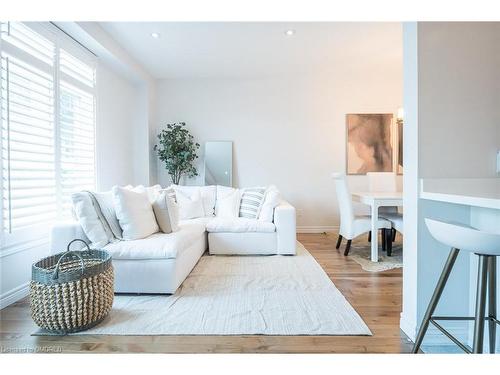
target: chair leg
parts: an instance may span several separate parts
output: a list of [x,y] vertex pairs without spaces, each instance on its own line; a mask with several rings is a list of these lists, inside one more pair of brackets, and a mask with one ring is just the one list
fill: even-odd
[[396,233],[397,233],[396,229],[392,228],[391,230],[392,236],[392,241],[394,242],[396,238]]
[[387,237],[386,241],[387,251],[387,256],[392,256],[392,247],[393,243],[392,234],[392,230],[387,230],[386,233],[386,237]]
[[448,279],[460,250],[453,248],[450,252],[442,272],[436,286],[426,311],[423,319],[412,350],[412,353],[418,353],[424,337],[427,330],[432,316],[438,303]]
[[477,284],[476,301],[475,318],[473,342],[473,353],[482,353],[483,351],[485,306],[486,304],[486,291],[488,271],[488,256],[484,255],[479,255],[478,274]]
[[[489,256],[488,269],[488,317],[496,319],[496,274],[497,262],[495,256]],[[491,354],[495,354],[496,338],[496,323],[490,319],[488,323],[489,325],[488,329],[489,331],[489,349]]]
[[347,256],[349,253],[351,245],[352,240],[348,240],[345,248],[344,255],[345,256]]
[[339,234],[338,239],[336,245],[336,249],[339,249],[342,241],[342,237],[343,239],[342,235]]
[[369,231],[368,234],[368,242],[371,242],[371,231]]
[[386,243],[387,238],[386,231],[387,233],[386,229],[382,229],[381,231],[382,235],[381,238],[382,236],[382,247],[383,251],[386,251],[387,249],[387,241]]

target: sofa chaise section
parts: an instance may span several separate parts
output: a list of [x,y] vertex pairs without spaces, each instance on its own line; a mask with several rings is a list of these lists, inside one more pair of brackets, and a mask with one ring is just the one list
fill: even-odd
[[296,251],[296,219],[295,208],[285,201],[282,201],[274,210],[274,223],[266,222],[255,220],[240,218],[229,219],[223,218],[216,218],[212,219],[207,223],[207,227],[209,247],[209,253],[213,255],[295,255]]
[[[112,255],[115,278],[115,293],[173,294],[189,274],[207,248],[207,239],[204,225],[196,222],[181,224],[179,230],[171,234],[157,233],[143,239],[111,243],[103,247]],[[52,253],[64,251],[68,243],[75,238],[79,238],[89,242],[78,222],[56,224],[52,230],[51,249]],[[73,250],[79,249],[75,243]]]

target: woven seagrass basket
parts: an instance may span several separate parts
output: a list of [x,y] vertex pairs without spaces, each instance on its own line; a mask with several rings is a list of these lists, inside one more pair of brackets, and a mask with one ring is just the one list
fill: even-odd
[[[104,319],[112,308],[114,294],[114,274],[110,256],[105,250],[91,250],[83,240],[76,239],[70,242],[67,247],[67,251],[43,259],[32,265],[32,280],[30,284],[30,302],[32,318],[38,326],[54,333],[65,334],[84,330],[93,327]],[[70,245],[76,241],[84,242],[87,249],[82,251],[70,251]]]

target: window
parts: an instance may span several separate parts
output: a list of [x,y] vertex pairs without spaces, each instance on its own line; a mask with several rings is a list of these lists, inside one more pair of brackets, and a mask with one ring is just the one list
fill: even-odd
[[0,24],[1,80],[0,96],[1,102],[1,211],[2,244],[9,243],[9,239],[23,238],[27,234],[42,233],[54,219],[70,215],[70,195],[76,190],[93,189],[95,185],[95,66],[92,56],[50,24],[8,22]]

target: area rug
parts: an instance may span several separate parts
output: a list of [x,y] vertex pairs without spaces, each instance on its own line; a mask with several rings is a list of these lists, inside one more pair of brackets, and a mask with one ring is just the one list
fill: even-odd
[[[83,335],[371,335],[370,330],[311,255],[301,244],[297,242],[297,256],[203,256],[177,292],[172,296],[117,295],[109,316],[99,325],[89,330],[76,334]],[[45,331],[38,331],[35,335],[46,335]]]
[[[393,243],[392,255],[388,257],[386,252],[379,248],[379,255],[378,262],[371,262],[371,249],[370,244],[364,236],[353,241],[349,255],[349,257],[361,266],[365,271],[374,272],[380,272],[403,267],[402,246],[401,240]],[[381,244],[380,240],[378,244]]]

